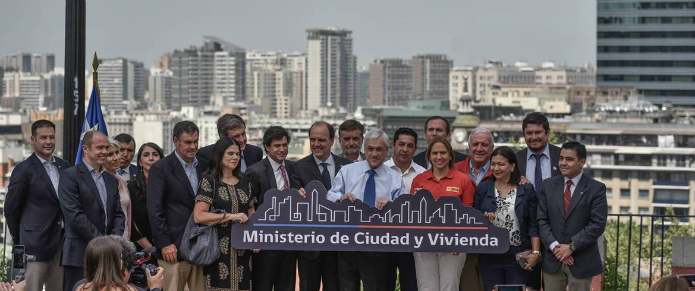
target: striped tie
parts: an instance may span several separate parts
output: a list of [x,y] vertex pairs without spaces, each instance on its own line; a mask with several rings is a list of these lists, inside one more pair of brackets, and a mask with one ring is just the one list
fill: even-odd
[[566,184],[567,185],[565,190],[564,193],[564,213],[566,217],[568,214],[570,203],[570,202],[572,198],[571,187],[573,184],[572,180],[568,180]]

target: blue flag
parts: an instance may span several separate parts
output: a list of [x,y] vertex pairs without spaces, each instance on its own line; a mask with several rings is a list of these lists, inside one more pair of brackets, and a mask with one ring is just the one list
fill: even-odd
[[96,130],[101,132],[108,136],[108,133],[105,121],[104,120],[101,108],[98,93],[97,85],[95,84],[93,87],[85,117],[80,138],[80,140],[76,157],[75,164],[77,164],[81,162],[83,158],[82,145],[82,140],[86,131]]

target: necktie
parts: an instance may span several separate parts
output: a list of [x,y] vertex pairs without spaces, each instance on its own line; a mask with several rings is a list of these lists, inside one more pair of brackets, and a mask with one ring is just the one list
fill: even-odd
[[564,194],[564,213],[567,217],[571,199],[572,198],[571,193],[571,187],[573,184],[572,180],[568,180],[566,184],[567,185]]
[[241,157],[241,169],[240,169],[242,173],[246,173],[245,172],[247,168],[247,167],[243,151],[242,150]]
[[119,168],[117,171],[116,171],[119,176],[122,176],[125,172],[125,170]]
[[282,174],[282,178],[284,182],[284,186],[283,186],[282,190],[289,189],[289,184],[286,171],[285,166],[281,164],[279,168],[280,168]]
[[319,164],[322,166],[322,176],[324,185],[326,188],[327,189],[331,189],[331,182],[330,173],[327,167],[328,165],[328,163],[323,163]]
[[534,182],[534,184],[536,193],[539,193],[541,190],[543,178],[542,176],[541,163],[541,158],[543,155],[542,153],[540,154],[534,154],[535,160]]
[[364,202],[373,207],[375,204],[375,181],[374,176],[376,172],[372,169],[371,169],[366,172],[370,175],[366,183],[364,193],[364,198],[363,202]]

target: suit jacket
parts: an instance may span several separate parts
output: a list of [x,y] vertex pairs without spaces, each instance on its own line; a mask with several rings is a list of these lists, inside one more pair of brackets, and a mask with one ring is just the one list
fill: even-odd
[[[549,144],[549,150],[551,166],[551,177],[561,175],[558,164],[559,164],[559,159],[561,148],[551,144]],[[528,148],[516,152],[516,156],[517,160],[519,169],[521,171],[522,175],[526,176],[527,158],[527,154]]]
[[60,178],[59,187],[60,204],[65,222],[65,238],[62,256],[62,265],[77,267],[83,267],[84,261],[84,256],[87,245],[92,239],[100,236],[113,234],[122,235],[125,227],[125,216],[121,207],[118,189],[118,180],[113,176],[107,173],[102,174],[107,193],[107,210],[106,225],[104,225],[105,213],[97,186],[84,162],[81,162],[75,166],[63,171]]
[[[193,212],[195,202],[194,200],[198,189],[193,189],[181,163],[173,151],[171,154],[152,165],[149,173],[146,190],[147,195],[146,202],[153,243],[158,250],[173,244],[179,249],[182,236],[187,222]],[[196,170],[199,182],[207,166],[205,162],[199,160]],[[161,259],[161,251],[157,251],[157,257]]]
[[[307,156],[296,162],[291,180],[292,188],[297,189],[304,188],[310,181],[317,180],[323,184],[323,178],[319,168],[315,161],[313,154]],[[348,159],[332,154],[335,163],[334,167],[336,176],[337,174],[343,166],[351,163]],[[302,252],[297,252],[298,256],[309,259],[317,259],[320,253],[319,251],[304,251]],[[331,187],[328,187],[324,184],[328,191]]]
[[[264,201],[264,193],[270,189],[278,189],[273,169],[268,157],[266,158],[248,168],[245,174],[251,184],[252,189],[250,194],[257,199],[257,203],[253,206],[257,209]],[[294,162],[286,159],[284,162],[288,179],[290,188],[295,164]]]
[[[36,257],[37,261],[49,261],[57,252],[61,242],[61,225],[62,214],[57,193],[44,166],[36,155],[32,154],[28,159],[18,164],[12,172],[5,201],[5,216],[9,230],[15,245],[25,245],[25,252]],[[55,161],[59,174],[71,166],[68,162],[56,157]]]
[[128,180],[134,180],[135,177],[137,173],[137,166],[130,164],[129,167],[129,173],[130,179]]
[[[522,248],[529,249],[532,247],[530,237],[539,237],[537,218],[537,211],[538,201],[532,184],[525,185],[517,185],[516,190],[516,195],[514,209],[519,225],[520,235],[522,238]],[[490,179],[481,183],[476,187],[474,203],[474,208],[482,212],[494,212],[497,208],[496,203],[494,183],[494,179]]]
[[[247,143],[243,152],[244,159],[246,163],[247,168],[259,161],[263,160],[263,150],[259,147]],[[214,144],[201,148],[197,154],[198,159],[203,161],[208,165],[212,157],[212,153],[214,146]]]
[[569,268],[572,275],[578,278],[585,278],[600,274],[603,269],[598,249],[597,240],[603,233],[606,227],[607,213],[606,186],[602,183],[595,180],[583,174],[576,187],[571,199],[567,216],[564,215],[564,191],[565,187],[564,176],[557,176],[544,180],[542,189],[539,195],[539,202],[537,218],[539,225],[540,237],[543,244],[543,270],[552,273],[556,273],[562,265],[552,253],[548,247],[557,240],[560,244],[569,244],[573,241],[576,250],[572,255],[575,263]]
[[[426,155],[426,151],[424,151],[419,153],[413,157],[413,161],[417,164],[421,166],[426,169],[428,168],[427,165],[427,161],[425,155]],[[459,162],[464,160],[469,156],[467,155],[457,151],[454,151],[455,158],[455,162]]]

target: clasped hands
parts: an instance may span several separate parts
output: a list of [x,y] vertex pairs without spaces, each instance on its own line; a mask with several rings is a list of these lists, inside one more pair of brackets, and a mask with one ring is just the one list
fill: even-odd
[[569,244],[558,244],[553,250],[553,254],[559,261],[571,266],[572,265],[574,264],[574,260],[572,256],[572,251],[570,248]]

